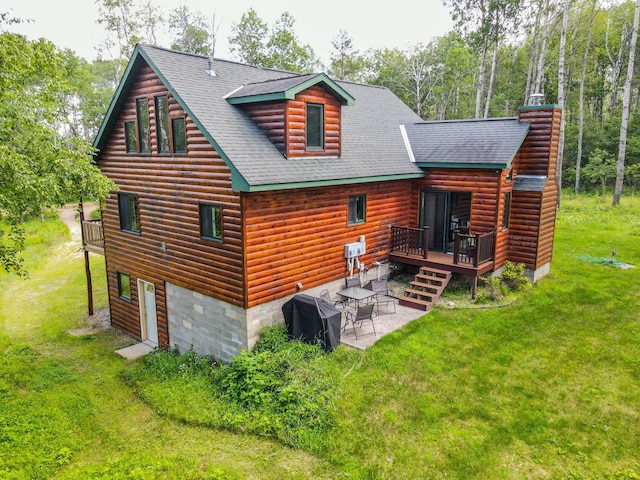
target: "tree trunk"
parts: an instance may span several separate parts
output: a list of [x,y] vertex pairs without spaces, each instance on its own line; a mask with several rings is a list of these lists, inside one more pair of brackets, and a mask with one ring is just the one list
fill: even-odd
[[544,65],[546,54],[546,48],[549,25],[550,21],[549,0],[546,0],[545,5],[544,20],[540,48],[536,70],[536,75],[531,94],[532,93],[544,93]]
[[495,78],[495,74],[497,63],[497,55],[499,47],[499,41],[497,38],[494,45],[494,48],[489,83],[487,89],[486,101],[485,105],[484,114],[484,118],[488,118],[493,87]]
[[560,205],[562,184],[562,173],[564,145],[565,127],[565,117],[566,103],[564,87],[565,83],[565,61],[566,39],[568,21],[569,5],[569,0],[564,0],[562,29],[561,34],[559,50],[558,75],[558,103],[563,109],[560,127],[560,137],[559,141],[556,177],[558,188],[558,206]]
[[485,72],[486,56],[488,48],[487,41],[486,39],[483,43],[480,58],[480,64],[479,68],[477,90],[476,94],[475,117],[476,119],[480,118],[480,114],[481,110],[485,79]]
[[624,176],[626,147],[627,130],[629,121],[631,98],[631,87],[634,69],[635,52],[637,43],[638,29],[640,10],[640,0],[636,0],[634,15],[634,20],[631,39],[627,75],[624,87],[623,96],[622,118],[620,132],[619,151],[617,165],[617,173],[612,205],[619,206],[621,196]]
[[592,4],[592,8],[583,58],[583,63],[582,74],[580,82],[579,105],[579,122],[578,147],[576,163],[575,193],[578,193],[580,188],[580,175],[583,143],[584,127],[584,88],[585,84],[589,50],[595,13],[596,0],[594,0]]

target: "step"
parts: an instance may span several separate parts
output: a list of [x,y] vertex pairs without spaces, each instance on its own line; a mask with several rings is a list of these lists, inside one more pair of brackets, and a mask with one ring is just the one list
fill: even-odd
[[428,301],[415,298],[401,297],[399,300],[399,305],[416,309],[424,311],[428,311],[432,307],[433,303]]
[[443,270],[441,270],[429,267],[420,267],[420,273],[423,274],[433,277],[449,278],[451,276],[451,272]]
[[438,293],[429,292],[420,290],[416,290],[408,288],[403,292],[405,293],[404,298],[416,298],[411,295],[414,295],[422,299],[428,299],[433,302],[439,297]]
[[427,284],[425,283],[415,281],[411,281],[409,289],[413,290],[422,291],[435,294],[440,294],[444,288],[444,286],[440,285]]
[[420,273],[414,276],[414,277],[417,281],[419,279],[425,281],[421,283],[430,284],[438,284],[440,287],[443,283],[448,282],[448,278],[442,277],[433,276]]

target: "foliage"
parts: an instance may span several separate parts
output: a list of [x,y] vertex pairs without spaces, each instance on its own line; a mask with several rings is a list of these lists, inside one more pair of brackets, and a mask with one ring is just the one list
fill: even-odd
[[519,292],[522,293],[531,287],[531,283],[525,272],[525,264],[515,264],[506,260],[500,275],[493,275],[478,277],[482,285],[476,294],[475,303],[480,304],[484,304],[492,302],[499,302],[503,301],[505,297],[511,293]]
[[[24,219],[38,214],[47,207],[60,206],[71,200],[75,201],[80,196],[95,198],[105,198],[112,184],[93,163],[91,145],[77,137],[64,138],[58,128],[63,121],[61,112],[68,87],[64,80],[67,73],[63,56],[52,44],[44,40],[30,41],[21,35],[5,32],[0,34],[0,182],[2,189],[0,196],[0,210],[10,224],[16,226]],[[20,272],[19,261],[16,256],[21,247],[18,230],[11,237],[5,237],[0,251],[3,267]],[[7,238],[15,240],[7,242]]]
[[173,10],[169,19],[169,28],[173,35],[172,49],[195,54],[205,55],[210,55],[212,51],[211,37],[205,17],[201,12],[192,12],[186,4],[184,4]]
[[492,275],[484,277],[478,277],[482,287],[476,292],[475,303],[480,304],[491,302],[498,302],[502,300],[507,290],[499,277]]
[[500,279],[503,284],[509,291],[516,292],[522,292],[526,290],[531,286],[531,282],[525,273],[525,265],[521,263],[515,264],[507,260],[500,275]]

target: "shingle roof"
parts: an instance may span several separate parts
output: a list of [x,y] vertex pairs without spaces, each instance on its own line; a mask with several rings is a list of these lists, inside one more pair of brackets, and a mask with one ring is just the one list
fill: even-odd
[[104,146],[118,109],[142,64],[147,62],[202,131],[232,170],[233,188],[246,191],[299,187],[327,184],[341,184],[381,180],[391,178],[411,178],[423,176],[422,170],[411,161],[404,142],[400,125],[420,121],[419,117],[386,88],[343,82],[335,82],[355,99],[354,105],[342,107],[342,149],[340,158],[327,157],[285,158],[240,108],[229,103],[224,97],[244,85],[299,77],[291,72],[264,69],[223,60],[213,60],[211,65],[216,75],[207,74],[209,60],[205,57],[177,52],[150,46],[138,45],[94,144],[98,148]]
[[510,164],[525,138],[529,129],[529,123],[520,123],[517,118],[499,118],[493,119],[428,122],[414,123],[405,127],[411,150],[416,163],[422,166],[472,167],[479,168],[509,168]]

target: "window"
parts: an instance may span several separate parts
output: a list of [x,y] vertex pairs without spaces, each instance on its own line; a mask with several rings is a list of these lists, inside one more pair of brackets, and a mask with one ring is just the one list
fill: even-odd
[[308,150],[319,150],[324,148],[324,106],[320,104],[314,104],[308,103],[306,106],[306,142]]
[[118,290],[118,294],[120,298],[127,300],[131,300],[131,296],[130,277],[129,275],[121,272],[117,272]]
[[200,218],[200,232],[202,237],[207,239],[222,240],[222,209],[221,205],[207,204],[199,204]]
[[362,194],[357,195],[349,196],[348,201],[348,224],[353,224],[364,223],[366,219],[366,195]]
[[173,148],[175,153],[186,153],[187,151],[186,137],[185,118],[174,118],[172,122]]
[[123,193],[119,193],[118,196],[120,223],[120,228],[123,230],[138,233],[140,232],[139,216],[138,207],[137,196],[132,194]]
[[170,153],[169,134],[169,119],[168,102],[166,96],[159,96],[155,98],[156,124],[158,151],[160,153]]
[[509,225],[510,206],[511,198],[511,192],[506,192],[505,195],[505,201],[504,208],[503,221],[502,225],[503,229],[507,229]]
[[138,150],[135,122],[125,122],[125,128],[126,148],[128,153],[136,153]]
[[140,98],[136,100],[136,104],[138,127],[139,151],[147,154],[150,150],[150,138],[149,119],[148,102],[146,98]]

